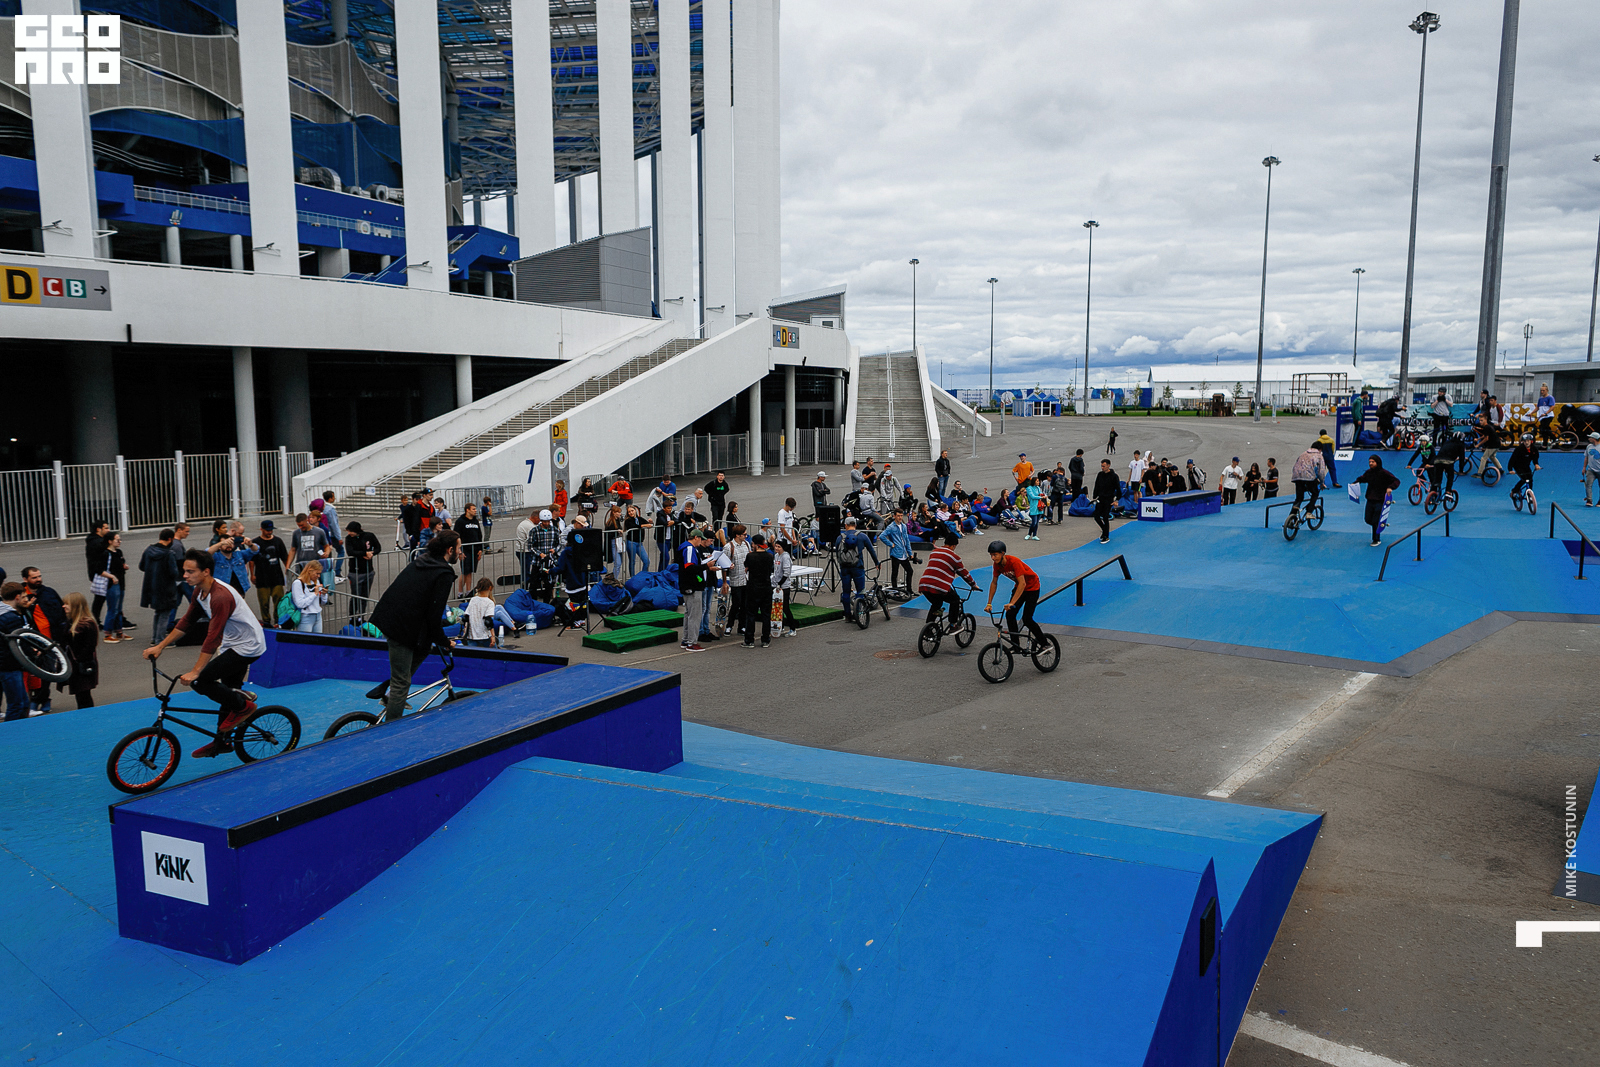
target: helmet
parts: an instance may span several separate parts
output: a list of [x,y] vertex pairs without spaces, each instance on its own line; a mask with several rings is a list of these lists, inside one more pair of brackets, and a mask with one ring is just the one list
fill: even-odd
[[1007,551],[1007,547],[1005,542],[999,540],[995,540],[990,543],[987,550],[990,554],[999,553],[1004,555]]
[[1524,433],[1520,439],[1525,442],[1534,440],[1534,435],[1531,433]]
[[542,509],[539,514],[539,519],[547,521],[553,519],[553,515],[551,511],[547,509]]

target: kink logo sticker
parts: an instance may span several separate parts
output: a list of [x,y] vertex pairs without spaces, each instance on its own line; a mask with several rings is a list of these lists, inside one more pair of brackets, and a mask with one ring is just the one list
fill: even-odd
[[146,891],[209,905],[204,845],[199,842],[141,831],[145,885]]

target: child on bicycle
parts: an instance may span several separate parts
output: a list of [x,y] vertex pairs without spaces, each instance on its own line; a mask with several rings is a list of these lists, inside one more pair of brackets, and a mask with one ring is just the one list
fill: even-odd
[[962,598],[952,589],[956,575],[964,579],[973,591],[977,590],[977,584],[964,566],[956,550],[961,537],[947,525],[944,529],[942,546],[931,552],[918,585],[918,591],[929,601],[928,622],[936,621],[942,605],[948,605],[951,630],[960,627],[962,613]]
[[1018,558],[1007,553],[1007,546],[1002,540],[989,543],[988,550],[994,569],[985,610],[992,613],[992,604],[999,579],[1003,576],[1013,581],[1012,597],[1005,610],[1007,629],[1014,642],[1018,636],[1018,611],[1020,606],[1022,621],[1036,642],[1044,644],[1045,636],[1041,627],[1034,621],[1033,613],[1040,596],[1040,584],[1038,576],[1028,565]]
[[1513,499],[1518,499],[1525,485],[1530,492],[1533,487],[1534,472],[1542,468],[1538,462],[1540,451],[1531,433],[1524,433],[1520,442],[1512,452],[1509,462],[1511,471],[1518,475],[1518,480],[1509,493]]

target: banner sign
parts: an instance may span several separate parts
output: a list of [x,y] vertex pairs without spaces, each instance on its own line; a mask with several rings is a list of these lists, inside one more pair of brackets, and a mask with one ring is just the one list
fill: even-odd
[[109,272],[73,267],[43,267],[0,263],[0,306],[21,306],[54,307],[78,310],[108,311],[112,309]]

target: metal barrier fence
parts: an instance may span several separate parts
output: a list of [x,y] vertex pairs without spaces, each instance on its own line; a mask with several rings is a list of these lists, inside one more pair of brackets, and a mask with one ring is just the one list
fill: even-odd
[[105,464],[54,464],[52,468],[0,472],[0,542],[11,543],[55,539],[87,534],[93,521],[103,519],[119,530],[170,525],[176,522],[282,514],[291,478],[311,467],[311,453],[274,451],[188,455],[179,452],[168,458],[128,460],[122,457]]
[[654,480],[666,475],[685,475],[746,469],[750,466],[749,434],[723,435],[684,435],[670,438],[627,464],[626,473],[630,481]]

